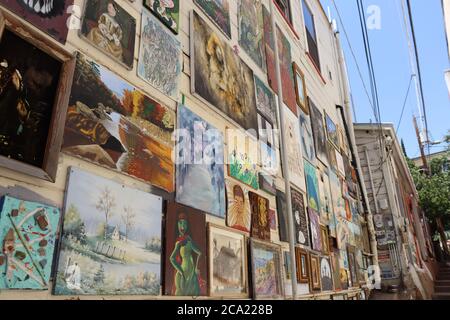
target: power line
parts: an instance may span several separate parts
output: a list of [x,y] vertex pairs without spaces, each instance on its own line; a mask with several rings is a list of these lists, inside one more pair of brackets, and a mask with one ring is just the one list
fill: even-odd
[[412,82],[415,76],[413,73],[410,78],[410,79],[406,95],[404,101],[400,118],[398,122],[397,129],[396,127],[396,132],[397,134],[400,127],[403,117],[404,113],[408,98],[411,87]]

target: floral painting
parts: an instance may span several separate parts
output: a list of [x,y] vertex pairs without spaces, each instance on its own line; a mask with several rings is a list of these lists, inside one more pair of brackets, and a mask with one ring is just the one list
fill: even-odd
[[321,209],[320,202],[319,187],[317,175],[317,169],[307,161],[305,159],[304,166],[306,179],[307,193],[307,199],[308,207],[313,209],[317,212],[320,212]]
[[250,233],[251,227],[251,216],[249,199],[248,192],[247,188],[243,187],[239,184],[235,183],[229,179],[226,180],[227,198],[228,204],[227,209],[227,225],[232,228],[248,233]]
[[178,34],[179,27],[180,23],[180,0],[144,0],[144,4],[155,16],[159,18],[161,22],[169,28],[176,34]]
[[231,30],[230,13],[230,9],[229,0],[219,0],[221,1],[213,0],[215,1],[207,0],[194,0],[195,3],[201,8],[204,13],[210,17],[210,18],[219,28],[227,37],[231,39]]

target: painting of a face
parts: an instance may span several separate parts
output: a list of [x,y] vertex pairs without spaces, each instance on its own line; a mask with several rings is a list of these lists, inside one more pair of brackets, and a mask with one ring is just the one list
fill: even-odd
[[227,225],[232,228],[242,231],[246,232],[250,232],[251,223],[250,210],[248,196],[248,190],[244,187],[242,187],[229,179],[226,179],[226,185],[228,202],[227,221]]

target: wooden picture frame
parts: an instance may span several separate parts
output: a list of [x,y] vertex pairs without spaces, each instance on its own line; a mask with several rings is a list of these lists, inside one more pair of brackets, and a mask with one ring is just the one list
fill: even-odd
[[322,253],[325,255],[329,256],[331,251],[330,248],[329,234],[328,227],[323,225],[320,225],[321,230],[322,248]]
[[353,246],[347,245],[347,250],[349,269],[350,277],[349,277],[351,284],[350,288],[351,287],[358,287],[359,285],[357,267],[356,256],[355,249]]
[[61,65],[59,77],[54,97],[51,117],[48,128],[45,149],[43,157],[42,165],[39,167],[17,160],[0,155],[0,166],[18,172],[47,181],[55,182],[57,172],[59,157],[63,136],[66,116],[76,61],[74,56],[69,52],[65,50],[55,41],[51,40],[18,18],[0,7],[0,39],[3,39],[4,32],[7,30],[43,52],[56,61]]
[[[293,65],[295,84],[295,88],[297,104],[306,115],[309,115],[309,111],[307,94],[305,77],[299,66],[294,62],[293,61]],[[303,100],[302,102],[301,94],[303,94]],[[302,89],[302,92],[300,92],[300,89]],[[302,88],[298,87],[302,86]]]
[[309,259],[309,255],[307,251],[299,247],[296,247],[295,250],[296,256],[297,278],[297,282],[300,283],[309,283],[310,275]]
[[319,255],[314,254],[310,253],[312,254],[309,254],[310,277],[310,283],[309,281],[311,291],[321,291],[321,278],[320,263],[320,259]]

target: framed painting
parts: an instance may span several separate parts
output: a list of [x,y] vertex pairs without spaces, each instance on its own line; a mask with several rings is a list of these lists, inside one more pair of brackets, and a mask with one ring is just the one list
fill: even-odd
[[261,0],[238,0],[238,22],[239,44],[241,47],[260,69],[261,68],[264,72],[266,68],[265,62],[264,37],[262,5]]
[[263,81],[259,79],[256,75],[254,75],[255,87],[256,102],[257,110],[269,121],[274,125],[278,124],[277,123],[277,105],[276,98],[274,94],[271,89],[266,86]]
[[271,176],[261,172],[259,174],[259,183],[260,189],[270,194],[271,195],[276,195],[277,190],[276,188],[275,179]]
[[60,214],[60,210],[54,207],[34,202],[25,201],[7,196],[0,198],[0,240],[2,244],[2,250],[0,254],[0,289],[22,290],[26,289],[31,290],[44,290],[48,288],[56,244],[56,236],[59,231]]
[[279,190],[277,190],[276,198],[277,210],[278,225],[279,237],[281,242],[287,242],[289,241],[287,215],[287,209],[286,198],[285,193]]
[[283,259],[283,275],[284,291],[285,297],[290,297],[292,296],[292,292],[291,271],[291,262],[290,251],[286,250],[287,249],[282,249]]
[[309,283],[309,272],[310,270],[309,265],[309,261],[308,252],[301,248],[297,247],[295,248],[296,256],[297,278],[297,282],[300,283]]
[[283,289],[281,263],[282,259],[280,246],[264,242],[251,239],[250,245],[251,249],[251,262],[253,293],[253,297],[256,299],[278,299],[283,297]]
[[55,43],[49,42],[45,37],[5,10],[0,9],[0,67],[0,143],[0,166],[18,172],[41,179],[54,182],[56,177],[60,150],[63,138],[64,122],[66,117],[69,94],[68,88],[71,87],[75,61],[72,54],[62,49]]
[[193,0],[202,10],[214,23],[227,37],[227,38],[231,39],[231,30],[230,7],[229,0],[214,1],[206,0]]
[[197,209],[221,218],[225,218],[226,206],[225,194],[224,161],[224,153],[223,149],[224,141],[222,133],[210,124],[183,105],[179,105],[178,110],[178,126],[179,130],[177,140],[176,185],[176,201],[180,203]]
[[239,230],[243,232],[250,233],[251,227],[251,215],[249,199],[248,190],[240,185],[234,182],[229,179],[226,179],[227,199],[228,204],[227,207],[227,225],[232,228]]
[[56,278],[54,282],[54,295],[159,295],[161,290],[161,237],[162,215],[162,198],[83,171],[77,168],[71,167],[69,172],[64,219]]
[[150,10],[161,22],[176,34],[178,34],[179,27],[180,23],[180,0],[171,0],[167,1],[155,0],[144,0],[144,6]]
[[319,213],[321,209],[320,204],[319,186],[318,182],[317,173],[317,169],[307,161],[304,159],[304,166],[306,181],[307,197],[307,201],[308,207],[314,210]]
[[[178,101],[179,96],[182,67],[181,57],[182,53],[181,45],[175,35],[167,31],[162,24],[154,16],[150,15],[147,11],[143,10],[142,15],[140,49],[137,70],[137,75],[146,82],[173,100]],[[153,45],[156,43],[160,44],[157,46]],[[169,1],[163,1],[165,4]]]
[[333,284],[333,280],[331,264],[330,259],[329,257],[320,257],[321,282],[322,290],[322,291],[326,292],[327,291],[333,291],[334,288]]
[[213,297],[242,298],[248,297],[249,293],[248,285],[247,250],[247,241],[245,235],[228,228],[208,224],[208,241],[209,245],[208,249],[209,267],[209,295]]
[[344,217],[340,216],[336,216],[336,232],[337,238],[336,236],[337,243],[337,247],[340,249],[345,249],[350,240],[350,235],[351,233],[348,221]]
[[257,141],[246,135],[237,135],[232,137],[227,136],[228,164],[227,167],[229,176],[247,185],[256,190],[259,190],[259,180],[257,163],[258,163]]
[[355,287],[359,286],[358,276],[357,263],[355,253],[355,248],[352,246],[348,245],[347,247],[347,251],[349,268],[350,273],[351,287]]
[[333,282],[334,288],[337,292],[338,291],[342,290],[340,278],[340,272],[341,268],[340,261],[340,254],[338,249],[333,249],[333,252],[331,256],[333,275]]
[[136,20],[124,9],[114,1],[110,0],[89,0],[85,4],[83,19],[80,32],[81,37],[86,40],[95,47],[110,57],[131,70],[134,63],[135,38],[136,34]]
[[338,150],[335,150],[337,162],[337,171],[341,177],[345,177],[345,169],[344,162],[343,158],[341,154]]
[[316,155],[314,143],[314,138],[311,124],[310,117],[301,110],[299,110],[299,121],[301,141],[302,149],[304,158],[314,165],[316,164]]
[[302,193],[292,188],[291,187],[292,206],[292,210],[294,215],[295,233],[295,238],[297,243],[306,246],[310,246],[308,228],[308,219],[306,215],[306,210],[304,202],[304,198]]
[[270,241],[270,234],[269,211],[270,207],[269,200],[257,194],[250,191],[249,194],[251,213],[251,236],[266,241]]
[[327,151],[327,140],[324,126],[323,117],[322,113],[320,111],[312,101],[313,100],[309,99],[309,103],[311,120],[313,132],[314,140],[316,155],[319,160],[326,165],[328,156]]
[[322,252],[322,244],[323,244],[321,236],[321,230],[319,222],[319,216],[317,212],[311,208],[308,208],[308,213],[310,225],[311,241],[311,246],[313,250],[320,252]]
[[272,209],[269,209],[269,218],[270,230],[272,231],[276,231],[277,229],[277,223],[276,214],[277,216],[276,210]]
[[[240,126],[256,135],[257,129],[257,122],[256,103],[254,78],[252,70],[236,55],[230,46],[193,10],[191,16],[191,91],[198,97],[233,120]],[[220,3],[216,1],[204,1],[212,6]],[[227,69],[225,73],[217,71],[223,69]]]
[[338,170],[337,166],[336,151],[335,147],[330,143],[332,142],[327,142],[327,151],[329,167],[331,171],[337,172]]
[[278,151],[279,145],[278,139],[279,139],[278,135],[279,131],[273,127],[272,123],[260,114],[257,115],[258,123],[258,137],[259,147],[260,165],[264,171],[273,176],[279,175],[280,163]]
[[338,149],[340,145],[339,133],[338,132],[337,127],[335,123],[328,114],[325,113],[326,125],[328,141],[329,141]]
[[321,222],[325,225],[329,225],[330,221],[333,217],[333,207],[331,195],[329,176],[327,173],[320,170],[318,170],[319,177],[318,178],[319,187],[320,203],[320,218]]
[[296,99],[298,105],[304,113],[304,114],[309,115],[309,110],[307,97],[306,84],[304,75],[299,66],[294,62],[293,63],[293,67],[295,79],[295,83]]
[[1,4],[25,20],[29,22],[39,29],[45,32],[60,43],[65,44],[71,22],[71,16],[72,12],[69,8],[73,5],[74,0],[33,0],[29,1],[13,0],[2,0]]
[[204,296],[208,295],[207,235],[206,231],[207,227],[205,214],[200,211],[170,201],[167,205],[165,219],[165,272],[164,291],[165,295],[191,297]]
[[103,66],[78,52],[74,80],[72,86],[64,133],[63,152],[140,179],[170,193],[174,192],[174,163],[172,156],[174,145],[172,135],[175,129],[176,116],[174,111],[151,98]]
[[320,257],[317,255],[310,253],[309,256],[310,276],[310,280],[309,282],[311,291],[321,291],[321,278],[320,261]]
[[328,228],[326,226],[320,225],[321,234],[322,244],[322,253],[327,256],[330,255],[330,245]]

